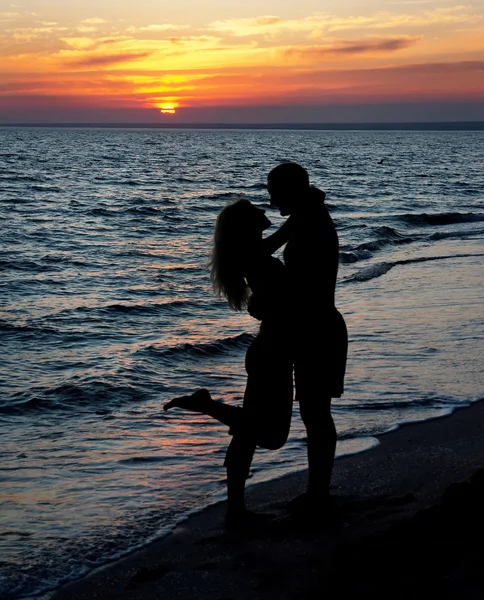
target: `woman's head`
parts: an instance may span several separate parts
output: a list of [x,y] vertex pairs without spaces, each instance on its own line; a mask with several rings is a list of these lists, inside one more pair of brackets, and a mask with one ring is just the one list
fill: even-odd
[[225,206],[219,214],[215,225],[214,240],[211,263],[211,277],[214,289],[219,295],[226,298],[233,309],[238,310],[244,309],[247,303],[250,292],[244,276],[244,267],[258,249],[258,244],[262,238],[262,232],[269,227],[271,223],[267,217],[263,209],[258,208],[246,199],[239,199],[233,203]]

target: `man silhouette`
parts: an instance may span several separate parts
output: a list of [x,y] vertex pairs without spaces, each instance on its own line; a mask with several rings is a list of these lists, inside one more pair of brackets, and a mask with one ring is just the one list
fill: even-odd
[[336,443],[336,431],[331,412],[331,398],[340,397],[343,392],[348,340],[346,326],[342,316],[335,307],[335,290],[339,259],[339,247],[336,229],[325,205],[325,193],[310,185],[307,171],[297,163],[282,163],[269,172],[267,184],[271,205],[278,208],[282,216],[291,216],[293,221],[291,237],[285,247],[283,255],[291,287],[291,318],[294,329],[293,352],[296,399],[299,403],[301,416],[307,432],[308,482],[306,493],[290,502],[289,508],[294,512],[304,514],[326,514],[330,507],[329,489],[334,460]]

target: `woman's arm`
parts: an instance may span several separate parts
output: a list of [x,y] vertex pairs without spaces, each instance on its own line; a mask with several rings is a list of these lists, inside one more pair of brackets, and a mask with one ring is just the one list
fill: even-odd
[[297,212],[293,212],[279,228],[272,234],[263,239],[261,247],[262,251],[271,255],[288,241],[297,228],[305,226],[304,221],[311,218],[310,224],[314,225],[313,219],[318,219],[319,211],[314,210],[319,206],[323,204],[327,194],[322,190],[310,186],[308,196],[300,199],[304,201]]
[[285,221],[274,233],[262,239],[261,248],[264,253],[271,255],[288,241],[295,229],[297,221],[297,217],[291,214]]

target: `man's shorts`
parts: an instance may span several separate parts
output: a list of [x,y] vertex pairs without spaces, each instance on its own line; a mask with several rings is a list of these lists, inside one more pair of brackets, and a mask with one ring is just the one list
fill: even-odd
[[345,375],[348,345],[348,337],[346,325],[343,317],[335,308],[313,319],[304,318],[304,323],[299,323],[296,329],[295,340],[294,371],[296,395],[296,401],[312,397],[339,398],[344,392],[344,379]]

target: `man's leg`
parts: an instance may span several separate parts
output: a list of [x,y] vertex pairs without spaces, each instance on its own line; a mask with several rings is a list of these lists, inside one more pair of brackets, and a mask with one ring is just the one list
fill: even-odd
[[[311,332],[311,338],[303,336],[298,339],[294,368],[295,378],[296,398],[299,402],[301,416],[306,428],[309,476],[307,492],[301,499],[303,503],[312,505],[316,510],[322,506],[331,507],[330,498],[330,485],[334,462],[337,437],[335,425],[331,413],[331,400],[343,394],[348,340],[346,325],[341,314],[337,311],[328,315],[328,320],[320,324],[323,328],[318,330],[318,326],[306,329]],[[319,349],[314,350],[314,339],[320,340]],[[301,500],[295,504],[301,506]]]
[[307,492],[308,498],[318,503],[328,501],[331,478],[335,456],[336,442],[336,428],[331,413],[331,397],[317,397],[316,391],[311,397],[300,397],[300,412],[307,431],[307,444],[308,466],[309,471]]

